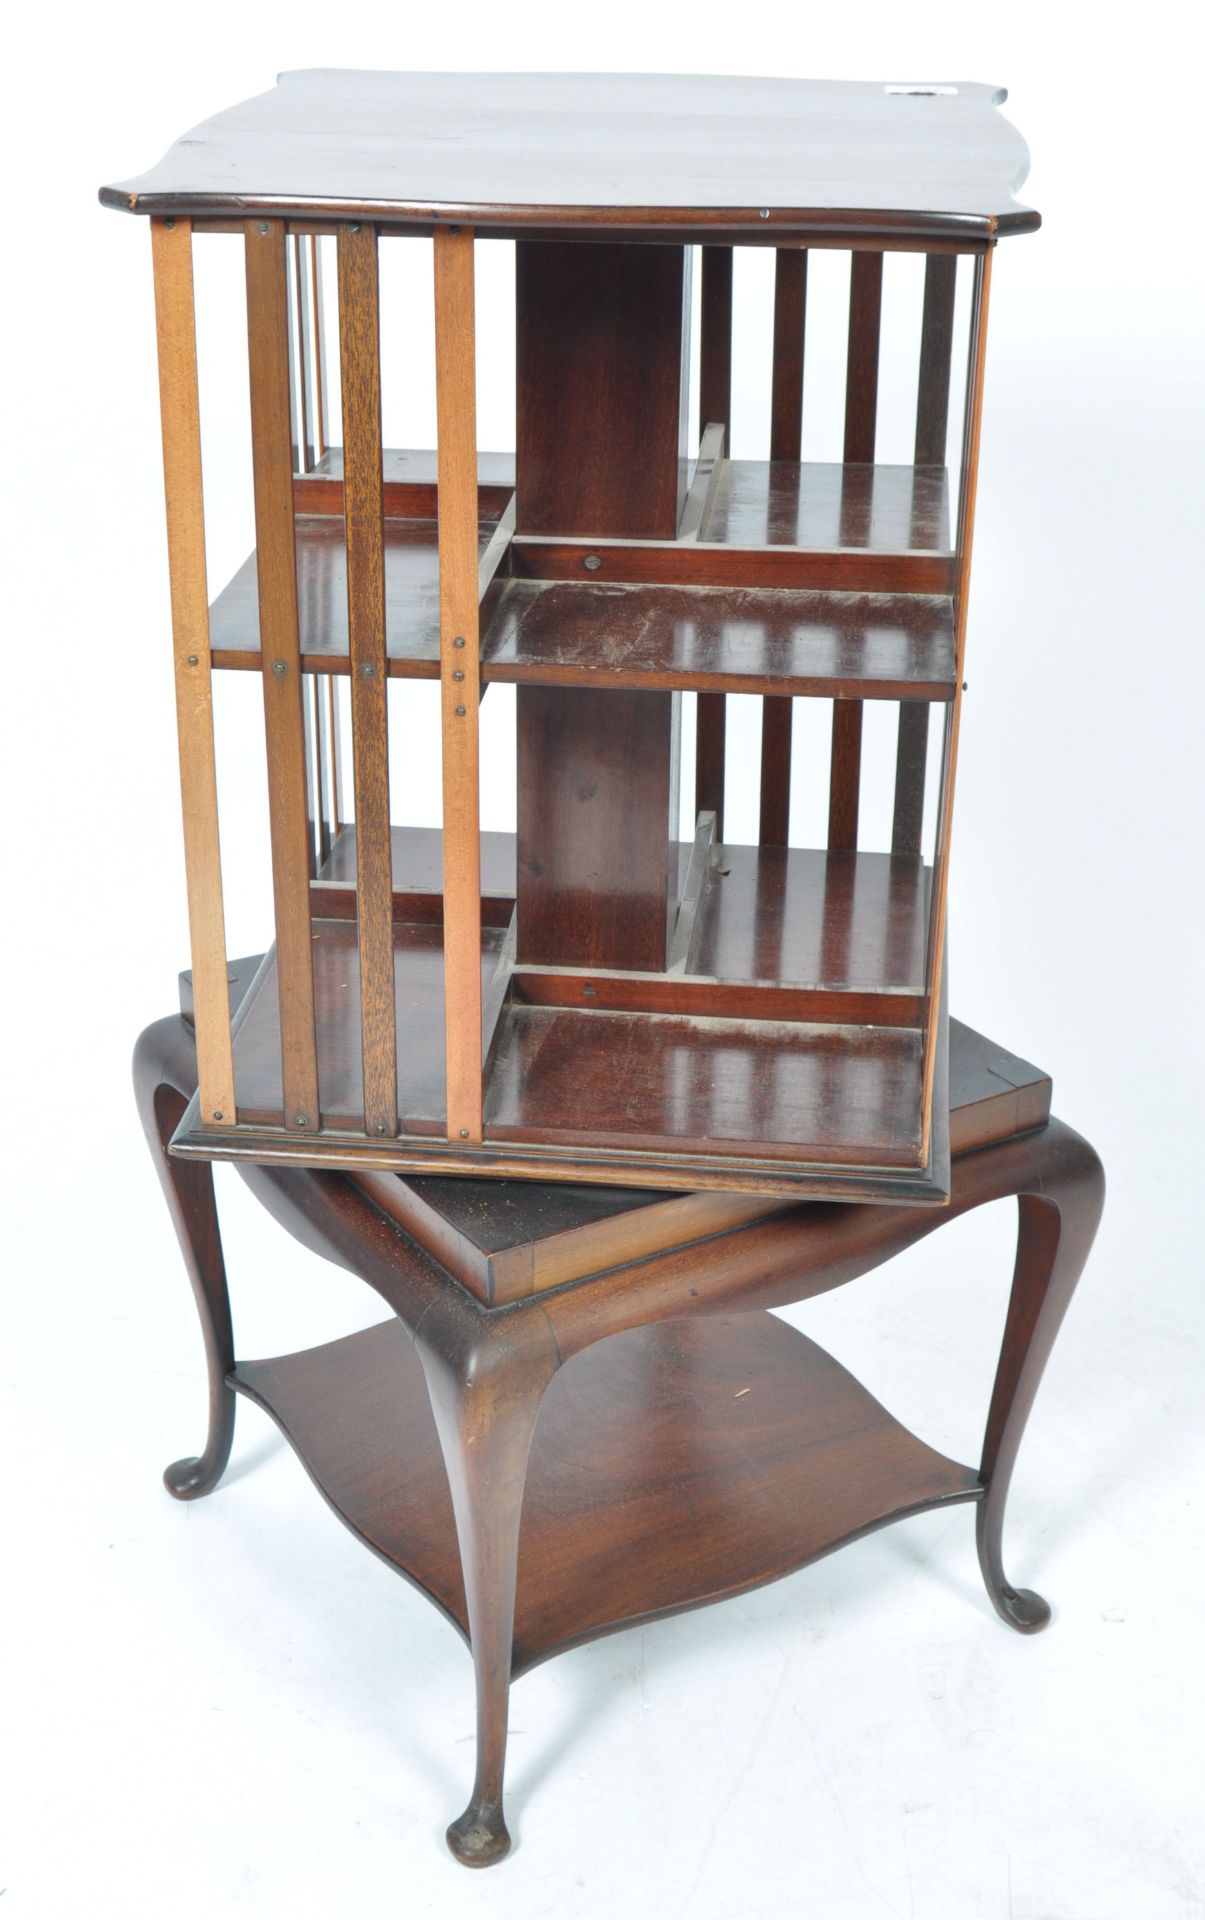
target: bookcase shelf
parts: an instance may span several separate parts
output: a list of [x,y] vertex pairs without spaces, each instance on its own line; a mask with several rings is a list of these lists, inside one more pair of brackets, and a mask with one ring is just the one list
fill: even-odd
[[[948,593],[882,592],[732,583],[704,586],[611,578],[615,574],[697,569],[711,550],[734,549],[755,574],[777,548],[805,576],[808,565],[856,567],[858,555],[926,554],[943,563],[949,528],[945,469],[724,460],[695,539],[658,543],[599,543],[557,567],[563,544],[510,538],[482,611],[481,680],[556,685],[949,701],[953,697],[956,649],[952,600]],[[434,454],[388,449],[383,457],[386,671],[395,678],[436,679],[439,674],[439,571]],[[304,671],[350,672],[341,451],[335,448],[295,484],[299,643]],[[213,663],[219,669],[260,669],[257,561],[254,552],[214,602],[210,616]],[[484,454],[479,461],[479,557],[489,546],[509,497],[510,457]],[[564,571],[569,578],[507,577],[512,564],[517,575]]]

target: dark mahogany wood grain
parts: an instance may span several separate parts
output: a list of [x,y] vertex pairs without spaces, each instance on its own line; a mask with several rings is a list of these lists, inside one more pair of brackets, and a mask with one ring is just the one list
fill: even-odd
[[735,545],[790,545],[821,550],[842,547],[863,547],[875,552],[903,553],[923,549],[946,553],[951,550],[948,488],[944,466],[916,467],[849,461],[844,464],[785,460],[768,462],[741,459],[727,461],[702,535],[703,541]]
[[671,693],[602,692],[523,686],[517,698],[518,826],[517,881],[518,959],[538,962],[656,970],[667,964],[678,875],[678,701]]
[[679,247],[579,246],[526,241],[516,248],[517,399],[516,526],[519,533],[674,539],[687,491],[686,366],[689,286],[686,251]]
[[487,1093],[485,1131],[490,1142],[518,1141],[715,1157],[726,1151],[757,1160],[919,1169],[918,1095],[921,1046],[916,1029],[785,1025],[750,1020],[600,1013],[512,1004],[506,1012]]
[[[1012,199],[1027,166],[1026,147],[996,110],[1004,90],[975,83],[897,88],[877,83],[659,75],[399,73],[314,70],[283,74],[274,90],[207,120],[180,140],[149,174],[100,190],[104,204],[139,212],[227,214],[258,210],[423,223],[442,217],[498,228],[750,229],[754,234],[813,233],[822,238],[977,240],[1037,226],[1039,217]],[[564,163],[570,133],[573,164]]]

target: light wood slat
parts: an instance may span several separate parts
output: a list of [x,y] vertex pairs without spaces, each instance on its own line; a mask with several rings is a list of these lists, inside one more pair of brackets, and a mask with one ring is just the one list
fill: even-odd
[[837,700],[834,704],[830,769],[830,796],[828,846],[835,850],[856,850],[857,842],[860,787],[863,708],[861,701]]
[[776,252],[774,306],[770,460],[798,461],[801,456],[807,265],[807,250],[782,248]]
[[299,646],[292,482],[289,358],[289,319],[285,230],[283,221],[252,219],[245,223],[246,272],[259,613],[268,769],[268,787],[279,987],[284,1123],[286,1130],[316,1132],[320,1121],[314,1018],[304,733]]
[[341,226],[337,241],[349,645],[356,838],[361,1029],[365,1133],[376,1137],[397,1133],[397,1045],[392,910],[392,866],[388,753],[379,294],[377,235],[369,223]]
[[478,1141],[482,1139],[482,1030],[478,722],[479,699],[478,516],[475,381],[474,242],[471,229],[438,229],[434,236],[443,785],[444,917],[447,1127],[448,1139]]
[[759,841],[761,845],[786,847],[789,843],[790,794],[791,776],[793,703],[790,697],[765,696],[762,703]]
[[733,248],[705,245],[702,249],[700,355],[700,427],[712,422],[725,425],[731,443],[731,374],[732,350]]
[[916,465],[945,465],[957,267],[956,255],[930,255],[926,262],[914,459]]
[[945,751],[930,912],[929,957],[926,986],[928,1014],[922,1085],[922,1162],[928,1158],[932,1124],[932,1099],[939,1038],[939,1015],[947,904],[952,813],[965,663],[968,602],[979,459],[992,251],[976,259],[971,319],[971,341],[964,420],[957,549],[959,577],[955,600],[956,667],[954,700],[947,710]]
[[899,716],[893,816],[892,849],[893,853],[917,855],[921,852],[929,723],[929,705],[919,701],[901,701]]
[[204,523],[191,228],[189,220],[162,221],[151,221],[177,722],[198,1073],[200,1117],[204,1124],[235,1124],[236,1116],[218,817]]

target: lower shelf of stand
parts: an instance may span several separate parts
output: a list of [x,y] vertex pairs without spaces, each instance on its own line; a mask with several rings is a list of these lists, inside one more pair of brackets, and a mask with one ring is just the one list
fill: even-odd
[[[936,1452],[907,1431],[833,1358],[779,1319],[758,1313],[663,1323],[615,1336],[579,1355],[555,1376],[545,1396],[528,1471],[519,1554],[513,1669],[516,1674],[574,1643],[766,1584],[895,1519],[982,1496],[978,1474]],[[236,1367],[231,1383],[265,1408],[281,1427],[330,1505],[360,1539],[426,1593],[467,1637],[467,1616],[451,1501],[420,1363],[400,1322],[391,1321],[315,1350]]]

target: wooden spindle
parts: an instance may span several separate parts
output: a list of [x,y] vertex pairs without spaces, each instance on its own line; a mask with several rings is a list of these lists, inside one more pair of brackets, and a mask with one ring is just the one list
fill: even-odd
[[445,1019],[447,1134],[450,1140],[482,1140],[482,1016],[478,723],[479,699],[478,513],[475,378],[474,246],[472,229],[438,229],[434,237],[443,790]]
[[923,1130],[921,1159],[927,1159],[929,1150],[947,904],[953,793],[956,769],[965,656],[969,589],[980,442],[992,255],[991,248],[976,258],[970,321],[970,346],[964,414],[956,548],[958,575],[955,597],[955,633],[956,651],[954,699],[947,713],[934,874],[931,890],[926,991],[928,1013],[922,1089]]
[[176,701],[200,1112],[202,1123],[234,1125],[236,1112],[219,835],[203,499],[191,222],[178,218],[151,222]]
[[314,676],[303,673],[301,682],[306,788],[306,830],[310,877],[317,877],[320,861],[319,845],[320,783],[318,764],[318,746],[314,721]]
[[297,387],[299,409],[295,435],[301,472],[309,472],[315,464],[315,437],[313,425],[313,363],[314,353],[310,275],[311,256],[308,236],[294,235],[292,239],[297,340],[299,361]]
[[333,675],[327,680],[326,727],[329,744],[329,762],[330,780],[327,815],[331,840],[338,839],[346,821],[342,775],[343,751],[341,710],[342,702],[339,679]]
[[392,910],[392,863],[388,754],[378,249],[375,228],[368,222],[340,225],[337,241],[349,649],[357,871],[358,942],[365,1133],[373,1137],[392,1136],[397,1132],[397,1045]]
[[320,871],[329,856],[332,844],[330,795],[331,779],[329,734],[326,721],[328,675],[314,675],[309,678],[312,707],[309,722],[314,744],[314,771],[316,798],[316,833],[317,863]]
[[258,589],[279,994],[284,1127],[291,1132],[317,1132],[320,1122],[315,1031],[306,800],[305,744],[298,626],[289,363],[290,323],[285,226],[281,220],[252,219],[244,222]]
[[[731,452],[731,415],[733,248],[705,245],[702,250],[700,369],[700,428],[723,423],[728,429],[726,448]],[[702,692],[697,695],[695,801],[695,813],[715,812],[717,839],[722,839],[726,742],[726,695]]]
[[324,296],[322,273],[321,236],[311,234],[308,238],[310,254],[311,322],[314,351],[314,448],[317,459],[321,460],[328,448],[327,403],[327,377]]

